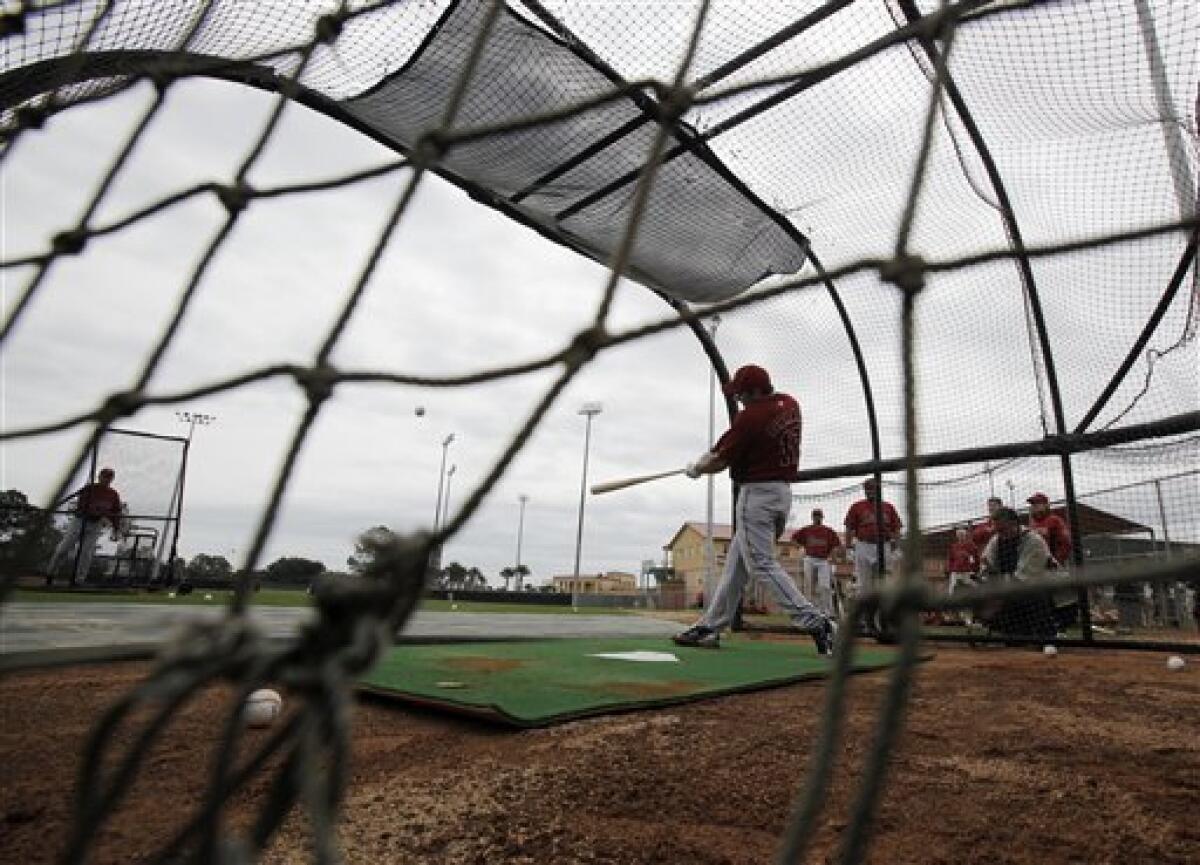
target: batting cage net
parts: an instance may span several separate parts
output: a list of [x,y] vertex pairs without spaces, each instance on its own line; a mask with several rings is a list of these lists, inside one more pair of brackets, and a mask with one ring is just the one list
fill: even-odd
[[[866,0],[636,4],[582,0],[301,2],[3,2],[0,20],[0,131],[6,172],[83,108],[131,91],[140,94],[124,145],[89,178],[71,177],[87,194],[35,250],[3,260],[11,284],[1,336],[7,352],[55,274],[99,259],[112,238],[170,218],[180,204],[201,200],[219,209],[220,221],[162,290],[174,293],[132,382],[89,394],[72,416],[3,431],[10,442],[84,428],[90,435],[62,476],[61,495],[99,441],[102,461],[120,456],[106,429],[146,408],[290,381],[304,402],[242,566],[257,566],[315,424],[349,382],[454,389],[536,374],[550,381],[483,477],[439,527],[372,541],[378,548],[366,575],[317,592],[318,622],[285,646],[268,641],[244,613],[250,587],[241,584],[226,619],[196,627],[161,652],[153,674],[99,720],[84,761],[67,861],[82,862],[171,714],[209,682],[231,680],[243,697],[265,681],[284,682],[304,704],[249,760],[233,761],[241,733],[235,711],[223,728],[211,785],[177,834],[163,841],[161,861],[244,861],[262,851],[296,805],[306,812],[315,861],[336,861],[334,820],[345,789],[350,689],[415,607],[431,553],[463,528],[580,371],[633,341],[690,328],[722,378],[745,361],[767,366],[781,389],[798,393],[806,410],[798,509],[820,502],[836,528],[867,476],[879,476],[905,527],[882,575],[848,598],[845,616],[900,643],[897,663],[840,856],[858,862],[867,848],[887,756],[898,736],[922,636],[1112,644],[1131,637],[1186,647],[1200,557],[1196,173],[1200,6],[1168,0],[1093,2]],[[609,266],[611,275],[589,321],[540,358],[456,376],[334,366],[351,315],[371,297],[381,261],[423,178],[431,171],[541,236]],[[172,390],[155,377],[256,211],[387,175],[404,184],[358,266],[330,290],[343,298],[312,358],[219,374],[200,385]],[[106,206],[128,163],[179,86],[201,76],[275,92],[279,99],[233,172],[179,182],[117,212]],[[322,113],[393,149],[400,157],[370,170],[275,187],[251,179],[291,100]],[[780,851],[780,861],[800,861],[828,786],[857,632],[843,627],[819,738]],[[944,564],[949,537],[984,521],[993,493],[1018,521],[970,581],[950,592]],[[275,754],[284,756],[261,811],[242,835],[225,829],[221,810]],[[612,326],[610,307],[625,275],[668,302],[659,321],[630,328]],[[1029,525],[1036,492],[1066,529],[1070,547],[1049,562],[1015,545],[1052,543]],[[144,450],[157,497],[146,513],[170,514],[171,485]],[[719,352],[705,327],[721,315]],[[179,458],[175,444],[162,444],[163,466]],[[140,735],[114,738],[114,728],[136,724]],[[808,380],[814,357],[830,372]]]
[[187,442],[184,438],[163,436],[128,430],[109,428],[96,445],[94,461],[97,469],[110,468],[115,472],[114,485],[122,498],[123,519],[116,535],[115,545],[105,558],[99,582],[124,585],[145,585],[157,582],[166,577],[166,568],[176,547],[181,517]]

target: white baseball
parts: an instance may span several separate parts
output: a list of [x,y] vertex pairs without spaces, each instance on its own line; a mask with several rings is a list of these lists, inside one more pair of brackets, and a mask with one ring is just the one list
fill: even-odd
[[206,593],[204,597],[206,601],[212,600],[213,598],[212,594]]
[[1058,651],[1056,646],[1052,644],[1046,644],[1043,649],[1043,653],[1047,656],[1056,656]]
[[1173,655],[1167,659],[1166,665],[1169,670],[1175,671],[1182,670],[1185,666],[1185,661],[1181,656]]
[[279,693],[271,689],[257,689],[249,695],[242,709],[242,717],[245,724],[252,727],[267,727],[278,717],[282,709],[282,699]]

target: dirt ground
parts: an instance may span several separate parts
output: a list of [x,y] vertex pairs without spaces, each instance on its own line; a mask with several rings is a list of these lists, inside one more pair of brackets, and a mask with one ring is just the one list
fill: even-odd
[[[772,861],[791,801],[802,780],[826,684],[810,682],[672,708],[596,718],[540,730],[511,731],[365,699],[356,704],[349,792],[338,830],[346,862],[365,863],[759,863]],[[1200,658],[1192,655],[1184,671],[1168,672],[1163,653],[1065,650],[1054,658],[1026,649],[942,648],[919,670],[904,736],[894,757],[868,861],[878,863],[1195,863],[1200,852]],[[0,863],[54,862],[62,852],[81,743],[100,710],[145,674],[144,663],[14,674],[0,679],[3,783],[0,787]],[[142,862],[194,806],[207,767],[204,758],[229,696],[217,689],[184,711],[152,754],[129,799],[100,839],[94,863]],[[849,718],[834,785],[807,862],[828,862],[846,825],[848,805],[888,677],[881,671],[852,679]],[[266,862],[291,863],[309,859],[303,820],[295,818],[268,853]],[[266,787],[265,779],[231,803],[230,823],[244,826]]]

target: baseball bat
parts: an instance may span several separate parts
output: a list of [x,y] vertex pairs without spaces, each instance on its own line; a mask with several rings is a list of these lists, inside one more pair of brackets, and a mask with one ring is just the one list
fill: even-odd
[[591,494],[596,495],[607,493],[651,481],[684,473],[686,469],[681,468],[652,474],[621,479],[595,485],[591,487]]

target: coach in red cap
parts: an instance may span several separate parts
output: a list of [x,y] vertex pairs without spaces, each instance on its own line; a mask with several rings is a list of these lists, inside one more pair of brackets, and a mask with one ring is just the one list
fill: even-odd
[[1048,496],[1041,492],[1036,492],[1026,500],[1030,505],[1029,528],[1044,539],[1056,563],[1063,567],[1069,566],[1073,546],[1068,525],[1060,516],[1050,512]]
[[736,397],[743,405],[729,428],[712,447],[686,469],[690,478],[717,473],[727,468],[739,488],[735,509],[736,527],[720,582],[699,622],[673,638],[676,645],[718,648],[720,631],[731,623],[750,575],[765,581],[796,629],[811,635],[820,655],[832,654],[836,632],[836,621],[811,603],[776,559],[774,542],[784,531],[792,503],[790,483],[798,467],[802,424],[799,405],[792,396],[776,391],[766,370],[756,365],[742,366],[722,389],[727,395]]

